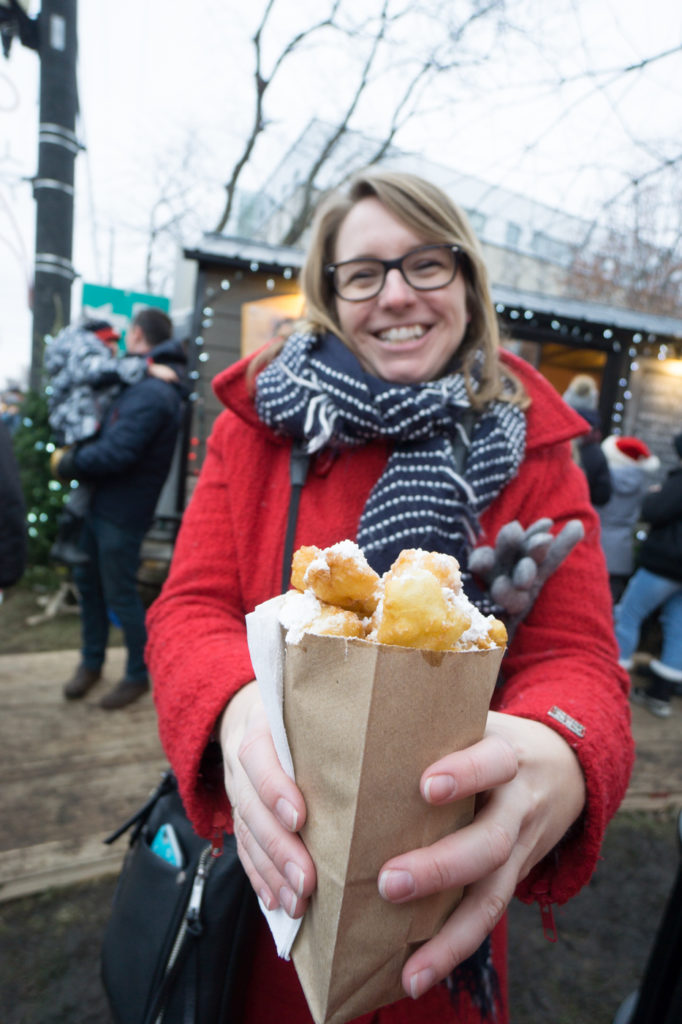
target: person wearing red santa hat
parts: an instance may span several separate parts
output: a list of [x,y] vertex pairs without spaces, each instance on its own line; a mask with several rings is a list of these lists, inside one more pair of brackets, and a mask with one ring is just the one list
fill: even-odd
[[641,518],[650,524],[650,530],[638,553],[638,567],[628,584],[621,600],[614,610],[616,638],[619,646],[620,664],[631,671],[642,622],[658,608],[663,635],[663,643],[660,658],[653,658],[645,668],[638,668],[637,672],[648,679],[647,687],[635,687],[631,693],[631,700],[659,717],[668,717],[671,713],[671,699],[673,695],[682,696],[682,431],[673,438],[673,445],[680,460],[679,465],[670,471],[661,487],[650,492],[642,503]]
[[624,591],[626,585],[634,570],[634,532],[641,513],[641,506],[645,495],[651,486],[660,467],[660,460],[652,454],[646,444],[636,437],[611,435],[602,442],[601,447],[607,462],[611,480],[611,494],[609,500],[597,509],[601,524],[602,546],[606,559],[613,602],[617,603]]

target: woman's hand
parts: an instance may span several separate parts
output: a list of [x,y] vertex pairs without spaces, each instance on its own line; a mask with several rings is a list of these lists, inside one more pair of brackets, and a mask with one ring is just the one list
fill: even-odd
[[379,891],[384,898],[396,903],[465,885],[464,899],[437,935],[418,949],[403,967],[402,981],[406,992],[415,999],[448,975],[454,967],[473,953],[502,917],[520,880],[555,846],[583,810],[586,788],[578,759],[564,739],[547,725],[490,711],[484,740],[467,749],[444,757],[424,772],[420,786],[424,799],[433,804],[443,804],[478,793],[478,811],[470,825],[428,847],[401,855],[386,863],[379,875]]
[[256,684],[252,682],[239,691],[230,701],[221,718],[219,732],[223,755],[226,791],[232,807],[235,833],[239,855],[254,890],[269,910],[281,906],[293,918],[302,917],[316,882],[314,865],[297,832],[305,821],[306,807],[300,791],[281,767],[275,751],[265,712]]

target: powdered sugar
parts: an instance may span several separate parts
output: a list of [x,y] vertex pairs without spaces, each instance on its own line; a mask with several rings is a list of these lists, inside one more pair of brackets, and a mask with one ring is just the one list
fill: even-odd
[[292,644],[298,644],[309,626],[320,613],[321,607],[320,602],[310,590],[303,593],[296,591],[290,591],[286,595],[280,611],[280,622],[287,631],[286,642]]

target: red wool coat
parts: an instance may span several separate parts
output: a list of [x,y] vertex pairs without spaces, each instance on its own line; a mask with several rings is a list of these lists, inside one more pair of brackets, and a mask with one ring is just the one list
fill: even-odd
[[[559,846],[518,886],[517,895],[525,901],[537,900],[541,905],[565,902],[589,880],[598,856],[604,830],[626,791],[634,755],[627,698],[628,676],[618,667],[606,568],[600,547],[598,519],[590,504],[585,476],[572,459],[570,440],[584,431],[584,422],[560,401],[554,389],[525,362],[504,352],[503,359],[522,381],[532,401],[527,413],[526,455],[518,474],[482,515],[480,544],[491,544],[504,524],[517,518],[525,528],[540,517],[551,516],[559,529],[568,519],[581,518],[586,536],[548,581],[516,634],[503,663],[504,684],[494,695],[494,709],[543,722],[560,733],[577,753],[584,773],[588,793],[585,812]],[[148,616],[149,641],[147,653],[163,746],[177,775],[186,808],[199,833],[210,837],[216,825],[230,824],[230,811],[210,741],[213,726],[232,695],[254,677],[247,646],[244,616],[259,603],[279,593],[288,505],[290,442],[276,436],[258,420],[244,382],[245,361],[217,376],[213,389],[228,409],[216,421],[201,476],[183,519],[168,580]],[[314,459],[301,498],[295,545],[327,546],[346,538],[354,539],[367,496],[383,470],[389,451],[385,443],[374,443],[330,457],[323,452]],[[267,926],[263,925],[255,957],[248,1020],[260,1024],[302,1024],[311,1020],[291,963],[278,960]],[[455,1016],[442,985],[415,1002],[404,1000],[363,1019],[392,1024],[457,1021],[461,1024],[480,1024],[480,1015],[468,1004]],[[493,934],[494,957],[505,989],[505,922]]]

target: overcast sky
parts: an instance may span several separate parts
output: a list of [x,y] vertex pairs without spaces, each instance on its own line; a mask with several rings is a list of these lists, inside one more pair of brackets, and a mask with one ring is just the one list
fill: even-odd
[[[512,15],[543,46],[532,45],[519,33],[508,37],[500,50],[483,25],[468,43],[495,56],[463,76],[444,79],[433,94],[432,113],[410,123],[397,141],[404,148],[574,213],[593,217],[633,176],[679,149],[682,136],[682,56],[678,53],[641,71],[612,76],[609,72],[682,44],[682,6],[669,0],[629,3],[613,0],[510,0]],[[196,225],[212,229],[222,204],[222,184],[247,130],[253,105],[251,36],[266,0],[184,0],[81,0],[79,15],[79,86],[82,116],[77,131],[87,150],[78,157],[74,263],[81,276],[74,287],[72,313],[78,315],[81,280],[139,290],[143,284],[146,223],[158,183],[186,149],[201,190],[196,202]],[[34,206],[28,180],[37,170],[39,60],[15,40],[9,60],[0,59],[0,384],[25,372],[30,356],[31,317],[28,302],[34,247]],[[333,118],[343,77],[339,69],[355,54],[312,49],[267,100],[272,126],[257,150],[256,168],[243,183],[256,188],[312,116]],[[325,9],[324,0],[275,0],[275,19],[265,39],[266,73],[278,44],[311,14]],[[353,124],[371,133],[379,126],[382,101],[379,90]],[[343,0],[360,11],[370,10],[375,0]],[[589,81],[574,79],[586,66],[596,72]],[[558,74],[566,81],[560,93],[555,85]]]

